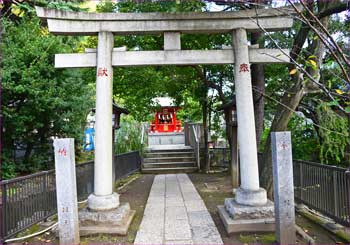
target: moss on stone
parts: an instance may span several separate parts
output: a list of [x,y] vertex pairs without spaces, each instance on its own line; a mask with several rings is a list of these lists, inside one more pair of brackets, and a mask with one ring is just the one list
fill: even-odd
[[38,224],[34,224],[24,231],[18,234],[17,237],[21,237],[25,236],[38,232],[40,229],[40,225]]
[[318,216],[313,215],[306,211],[299,211],[299,213],[303,216],[316,224],[321,226],[322,228],[327,230],[335,235],[344,241],[345,241],[348,243],[350,243],[350,237],[348,234],[341,230],[332,231],[326,228],[326,221],[322,219],[317,217]]
[[304,211],[299,211],[299,213],[303,215],[303,216],[307,218],[313,222],[317,224],[324,225],[325,223],[324,221],[316,216]]
[[245,235],[241,234],[239,235],[239,239],[242,243],[247,244],[257,243],[266,244],[272,244],[276,242],[275,235],[274,233],[269,233],[265,234],[251,234]]
[[350,235],[345,233],[344,231],[339,230],[334,233],[340,238],[348,243],[350,243]]
[[116,181],[115,184],[115,188],[119,188],[130,183],[140,177],[142,175],[138,172],[135,173],[130,175],[126,177]]

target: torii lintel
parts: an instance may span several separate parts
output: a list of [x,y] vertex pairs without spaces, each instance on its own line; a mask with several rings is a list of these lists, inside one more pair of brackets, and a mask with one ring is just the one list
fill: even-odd
[[55,34],[70,35],[97,35],[98,32],[104,31],[111,32],[117,35],[140,34],[157,34],[165,32],[198,33],[224,33],[232,31],[234,29],[243,28],[251,32],[261,31],[262,28],[267,31],[274,31],[285,30],[291,27],[293,23],[293,19],[291,15],[294,11],[289,8],[264,9],[248,10],[228,12],[168,13],[100,13],[72,12],[36,7],[37,14],[42,20],[47,21],[49,31]]

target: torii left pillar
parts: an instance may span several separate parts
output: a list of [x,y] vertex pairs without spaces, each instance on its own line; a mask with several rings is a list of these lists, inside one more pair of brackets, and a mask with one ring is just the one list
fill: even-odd
[[114,44],[114,35],[110,32],[98,32],[97,60],[96,83],[96,104],[95,143],[94,185],[94,192],[88,198],[88,208],[83,210],[79,213],[80,227],[80,235],[87,235],[99,233],[104,233],[126,235],[129,226],[135,213],[130,207],[128,203],[119,204],[119,195],[113,191],[112,174],[113,165],[112,152],[112,112],[113,78],[112,55]]

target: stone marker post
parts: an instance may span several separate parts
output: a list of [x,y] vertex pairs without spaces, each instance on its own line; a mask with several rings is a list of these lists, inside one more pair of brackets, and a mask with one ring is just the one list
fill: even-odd
[[290,132],[272,132],[271,136],[272,148],[273,173],[274,185],[274,196],[276,227],[276,239],[281,244],[295,244],[295,220],[294,197],[293,172],[292,149]]
[[74,143],[74,139],[70,138],[66,138],[64,139],[55,139],[54,142],[55,160],[56,182],[57,201],[58,219],[59,238],[60,244],[80,244],[78,215],[77,198],[76,176],[75,165]]

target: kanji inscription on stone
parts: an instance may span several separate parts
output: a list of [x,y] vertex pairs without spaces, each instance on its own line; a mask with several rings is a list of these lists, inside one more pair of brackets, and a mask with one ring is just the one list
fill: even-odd
[[100,68],[102,67],[98,68],[98,77],[108,76],[107,69],[108,68]]
[[248,64],[244,63],[239,65],[241,66],[240,67],[239,72],[249,72],[249,68]]
[[64,139],[54,139],[55,161],[56,183],[57,200],[58,220],[59,236],[60,244],[80,244],[79,232],[77,196],[75,164],[74,143],[74,139],[70,138],[66,138]]
[[294,198],[293,169],[291,138],[290,132],[272,132],[271,136],[272,148],[273,173],[274,191],[275,216],[276,220],[276,239],[281,244],[295,244],[295,221]]

